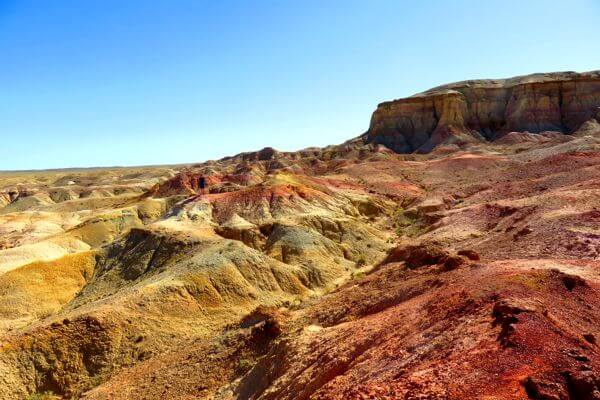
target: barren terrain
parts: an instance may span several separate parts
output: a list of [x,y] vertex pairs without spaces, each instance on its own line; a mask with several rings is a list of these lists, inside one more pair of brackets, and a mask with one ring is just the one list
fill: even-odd
[[[465,119],[439,117],[410,150],[426,145],[428,153],[396,154],[414,135],[405,119],[416,114],[403,103],[376,111],[369,133],[339,145],[283,153],[270,148],[195,165],[15,172],[0,172],[0,399],[425,399],[600,399],[600,102],[597,72],[583,78],[553,77],[549,80],[575,79],[573,95],[586,94],[576,108],[577,126],[539,122],[554,121],[553,86],[547,93],[539,76],[514,81],[533,87],[512,89],[532,96],[510,109],[509,124],[490,131]],[[206,177],[208,192],[198,195],[198,178]],[[487,84],[465,83],[480,96]],[[534,119],[537,124],[519,124],[514,118]],[[442,96],[436,90],[419,95],[424,98]],[[470,111],[470,91],[463,102]],[[557,110],[562,122],[569,112]]]

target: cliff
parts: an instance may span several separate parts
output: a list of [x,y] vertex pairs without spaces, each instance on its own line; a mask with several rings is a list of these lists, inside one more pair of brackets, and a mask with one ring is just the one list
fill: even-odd
[[371,119],[370,127],[365,138],[368,143],[382,144],[397,152],[406,153],[415,151],[428,152],[440,143],[462,143],[480,140],[493,140],[513,131],[537,133],[545,131],[555,131],[570,135],[591,118],[600,118],[600,70],[585,73],[564,72],[529,75],[499,80],[471,80],[440,86],[410,97],[379,104]]

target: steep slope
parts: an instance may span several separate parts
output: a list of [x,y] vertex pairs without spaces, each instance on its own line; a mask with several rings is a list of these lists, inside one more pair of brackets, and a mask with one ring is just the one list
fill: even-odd
[[[358,269],[382,259],[390,245],[388,232],[379,225],[387,226],[394,204],[385,197],[370,195],[358,186],[330,185],[327,180],[294,174],[272,165],[273,159],[256,161],[254,167],[262,171],[252,180],[239,180],[227,170],[239,170],[245,161],[234,158],[219,163],[191,167],[136,196],[126,194],[97,198],[92,201],[68,200],[49,205],[34,205],[23,211],[6,213],[4,217],[19,229],[9,231],[10,244],[0,255],[23,254],[5,265],[6,274],[0,277],[10,284],[0,302],[0,310],[11,310],[16,304],[20,307],[5,315],[2,326],[5,333],[0,354],[0,394],[5,398],[23,397],[28,393],[48,391],[66,397],[77,396],[121,370],[195,340],[210,338],[260,305],[275,306],[299,303],[333,289]],[[35,253],[29,247],[69,240],[86,245],[74,255]],[[216,171],[208,178],[214,193],[203,196],[190,195],[189,178],[208,169]],[[46,234],[40,231],[39,225],[19,225],[25,217],[34,221],[60,219],[58,215],[69,215],[68,222]],[[80,255],[93,262],[80,272],[70,270],[77,266],[69,261]],[[234,190],[223,190],[222,184],[238,182]],[[75,286],[68,281],[73,273],[80,274]],[[58,259],[27,265],[32,259]]]
[[587,121],[600,117],[600,71],[584,73],[569,72],[548,74],[537,74],[501,80],[472,80],[441,86],[407,98],[381,103],[373,114],[366,138],[368,142],[383,144],[397,152],[408,153],[415,151],[428,152],[441,143],[464,143],[496,139],[509,132],[538,132],[550,131],[570,134],[576,131]]
[[226,328],[211,341],[196,340],[119,373],[109,381],[86,394],[87,399],[177,398],[254,399],[482,399],[592,399],[599,389],[600,357],[597,346],[599,331],[600,241],[598,205],[600,198],[600,130],[592,136],[564,142],[557,137],[542,146],[528,142],[499,146],[487,154],[461,152],[434,154],[407,162],[400,156],[348,165],[339,170],[334,179],[365,184],[374,195],[389,192],[391,180],[418,196],[399,198],[393,218],[397,237],[394,249],[370,272],[353,274],[352,279],[325,295],[280,308],[260,308]]
[[[340,145],[284,153],[270,148],[194,165],[8,173],[0,175],[0,400],[42,397],[97,399],[595,399],[600,391],[600,355],[597,342],[600,334],[600,125],[588,108],[597,99],[596,73],[576,75],[562,73],[493,81],[452,84],[416,97],[421,100],[450,90],[461,94],[470,107],[439,105],[447,114],[434,123],[453,134],[427,154],[397,154],[379,143],[377,135],[413,135],[402,130],[370,131],[370,144],[358,138]],[[555,86],[562,97],[559,115],[541,110],[548,99],[554,105]],[[389,115],[390,125],[405,112],[412,118],[426,117],[398,102],[399,116]],[[208,182],[206,194],[197,194],[200,176]],[[510,108],[495,103],[495,98],[509,97]],[[559,122],[557,132],[537,132]]]

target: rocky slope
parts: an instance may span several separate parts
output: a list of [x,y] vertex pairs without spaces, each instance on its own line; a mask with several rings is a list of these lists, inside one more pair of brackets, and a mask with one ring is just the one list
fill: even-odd
[[397,152],[408,153],[415,151],[428,152],[441,143],[457,143],[496,139],[511,131],[536,133],[550,131],[571,134],[581,127],[585,122],[600,116],[600,71],[584,73],[569,72],[531,75],[501,80],[472,80],[441,86],[407,98],[381,103],[373,114],[366,138],[368,142],[383,144]]
[[[195,165],[156,167],[0,173],[0,371],[0,399],[464,399],[594,399],[600,397],[600,141],[600,123],[584,114],[574,134],[555,132],[509,132],[493,140],[446,143],[427,154],[398,154],[383,146],[357,139],[335,146],[282,153],[270,148]],[[554,82],[555,75],[514,79],[516,84]],[[208,193],[197,195],[198,177],[206,177]],[[509,81],[485,85],[504,87]]]

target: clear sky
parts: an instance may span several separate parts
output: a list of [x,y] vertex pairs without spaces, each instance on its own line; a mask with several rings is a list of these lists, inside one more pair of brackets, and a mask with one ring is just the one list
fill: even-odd
[[440,84],[466,79],[506,77],[536,72],[564,70],[586,71],[600,68],[600,2],[596,0],[566,1],[505,0],[465,1],[303,0],[299,1],[153,0],[0,0],[0,170],[92,166],[135,165],[197,162],[269,146],[284,150],[338,143],[363,133],[378,102],[407,96]]

